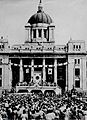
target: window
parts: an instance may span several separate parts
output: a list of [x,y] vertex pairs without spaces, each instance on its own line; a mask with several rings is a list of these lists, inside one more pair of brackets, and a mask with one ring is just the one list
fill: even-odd
[[52,38],[54,38],[54,29],[52,29]]
[[75,68],[75,76],[80,76],[80,69],[79,68]]
[[75,45],[73,45],[73,49],[75,49]]
[[33,32],[33,38],[36,38],[36,29],[34,29]]
[[78,64],[79,66],[80,62],[80,59],[75,59],[75,65]]
[[45,28],[44,30],[44,37],[45,39],[47,37],[46,33],[47,35],[47,30]]
[[2,87],[2,68],[0,68],[0,87]]
[[4,48],[4,45],[2,45],[2,48]]
[[38,29],[38,35],[39,33],[38,37],[41,37],[42,35],[42,30],[40,29]]
[[2,43],[0,46],[0,49],[3,49],[4,47],[4,45]]
[[80,80],[75,80],[75,86],[76,88],[80,88]]
[[79,49],[81,49],[81,45],[79,45]]
[[76,45],[76,49],[78,49],[78,45]]
[[0,59],[0,66],[2,63],[2,59]]
[[80,59],[78,59],[78,64],[80,64]]
[[77,64],[77,59],[75,59],[75,64]]
[[73,45],[73,50],[80,51],[81,47],[81,45]]

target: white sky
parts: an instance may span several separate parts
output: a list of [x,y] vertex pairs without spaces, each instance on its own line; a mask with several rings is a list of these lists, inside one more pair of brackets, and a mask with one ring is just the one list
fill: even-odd
[[[83,40],[87,41],[87,0],[42,0],[44,9],[44,12],[50,15],[53,20],[55,24],[55,40],[57,44],[65,44],[69,41],[70,37],[70,36],[75,40]],[[37,12],[37,8],[38,6],[39,0],[0,0],[0,36],[4,36],[6,38],[8,35],[8,40],[11,45],[19,43],[24,43],[25,39],[25,29],[24,27],[30,17]]]

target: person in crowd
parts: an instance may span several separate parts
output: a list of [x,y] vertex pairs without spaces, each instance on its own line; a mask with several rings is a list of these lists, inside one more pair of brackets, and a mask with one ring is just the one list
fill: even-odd
[[[87,120],[87,100],[83,101],[79,99],[78,100],[78,96],[77,91],[71,90],[73,91],[66,92],[65,94],[59,95],[54,95],[48,92],[46,93],[48,94],[43,95],[40,93],[22,94],[16,94],[12,93],[6,94],[2,94],[1,98],[0,99],[0,120]],[[73,96],[74,92],[77,97]]]

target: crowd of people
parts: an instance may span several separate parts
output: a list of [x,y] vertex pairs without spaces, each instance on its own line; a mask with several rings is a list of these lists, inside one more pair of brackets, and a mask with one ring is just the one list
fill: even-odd
[[86,98],[83,102],[82,98],[81,100],[82,94],[79,94],[75,91],[68,91],[61,95],[58,95],[46,93],[44,96],[43,94],[39,92],[40,93],[30,93],[24,94],[12,93],[4,94],[4,92],[0,98],[0,120],[87,120],[87,107]]

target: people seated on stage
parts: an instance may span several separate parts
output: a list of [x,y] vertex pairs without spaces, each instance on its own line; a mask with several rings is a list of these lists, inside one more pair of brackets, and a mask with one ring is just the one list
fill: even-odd
[[57,86],[57,85],[54,81],[53,83],[45,81],[42,80],[37,83],[36,84],[33,80],[28,83],[26,81],[22,82],[18,82],[17,85],[18,86],[35,86],[33,85],[38,84],[40,86],[51,86],[49,87]]
[[19,86],[28,86],[28,84],[25,80],[24,82],[20,82],[16,85]]
[[29,86],[34,86],[34,84],[35,84],[33,80],[29,82],[28,85]]

